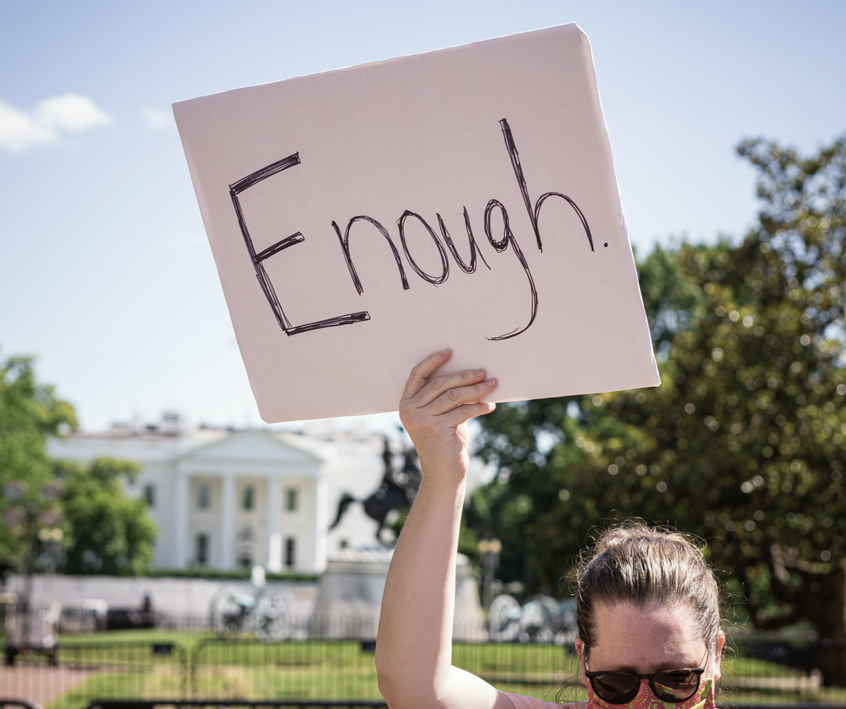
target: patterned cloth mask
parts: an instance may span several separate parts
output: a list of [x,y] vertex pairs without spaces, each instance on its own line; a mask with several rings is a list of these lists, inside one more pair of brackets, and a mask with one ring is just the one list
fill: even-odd
[[711,678],[702,680],[698,691],[693,696],[681,703],[674,703],[664,702],[653,694],[646,680],[641,681],[639,692],[633,701],[625,704],[612,704],[605,702],[595,695],[592,687],[588,685],[589,700],[587,709],[715,709],[714,692],[714,682]]

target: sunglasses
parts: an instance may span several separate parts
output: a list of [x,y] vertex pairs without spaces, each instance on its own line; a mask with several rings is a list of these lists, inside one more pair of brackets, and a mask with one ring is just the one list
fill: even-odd
[[647,680],[653,694],[663,702],[672,703],[680,703],[692,697],[698,690],[701,677],[707,666],[707,659],[704,666],[700,668],[669,670],[648,674],[636,674],[624,672],[592,671],[585,670],[585,675],[589,680],[594,692],[599,699],[610,704],[625,704],[631,702],[638,694],[641,681]]

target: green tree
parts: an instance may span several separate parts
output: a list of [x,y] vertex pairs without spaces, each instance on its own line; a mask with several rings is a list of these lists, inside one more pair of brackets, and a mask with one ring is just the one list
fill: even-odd
[[[0,490],[5,489],[8,484],[19,481],[25,482],[24,499],[14,504],[38,505],[42,502],[39,498],[42,487],[53,479],[53,468],[46,452],[46,436],[77,427],[74,409],[68,402],[57,398],[53,387],[37,382],[32,359],[23,357],[10,357],[0,364]],[[22,555],[27,542],[20,530],[5,530],[0,536],[0,559]],[[0,501],[0,513],[6,512],[13,503],[4,494]]]
[[146,501],[129,499],[122,490],[122,479],[133,479],[138,469],[134,463],[101,458],[90,465],[52,461],[46,453],[47,435],[64,435],[78,426],[72,405],[57,397],[53,387],[37,382],[32,358],[11,357],[0,366],[0,490],[13,483],[22,496],[18,499],[0,498],[0,558],[16,558],[19,569],[31,572],[40,551],[37,535],[44,511],[53,507],[53,501],[44,493],[49,483],[61,490],[58,505],[61,512],[63,559],[59,569],[72,573],[135,574],[149,567],[157,528],[147,514]]
[[672,525],[707,539],[710,559],[742,582],[750,617],[759,628],[771,628],[804,619],[812,622],[823,638],[845,640],[846,495],[843,488],[846,376],[843,359],[846,268],[846,141],[841,139],[810,158],[761,140],[742,142],[737,151],[759,170],[758,193],[764,203],[756,226],[738,243],[722,240],[714,246],[685,245],[651,254],[640,266],[642,289],[659,356],[662,386],[653,390],[529,402],[502,407],[483,420],[483,453],[507,471],[481,496],[513,512],[501,518],[511,529],[497,532],[501,538],[520,538],[525,570],[536,585],[554,586],[594,526],[610,519],[637,516]]
[[153,554],[152,546],[157,534],[157,527],[148,514],[147,502],[142,498],[132,499],[123,493],[123,481],[134,481],[140,466],[131,462],[106,458],[100,458],[87,465],[65,461],[57,463],[57,473],[63,481],[62,507],[64,515],[64,562],[61,569],[70,574],[137,575],[149,569]]

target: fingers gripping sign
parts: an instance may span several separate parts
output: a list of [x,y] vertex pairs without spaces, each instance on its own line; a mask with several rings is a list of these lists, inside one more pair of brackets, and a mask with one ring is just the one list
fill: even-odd
[[463,480],[469,464],[467,420],[494,411],[495,404],[480,401],[495,389],[497,380],[487,377],[484,369],[466,370],[454,374],[434,376],[435,372],[451,358],[451,350],[447,349],[430,355],[413,368],[405,387],[399,407],[400,417],[416,448],[425,478],[456,482]]

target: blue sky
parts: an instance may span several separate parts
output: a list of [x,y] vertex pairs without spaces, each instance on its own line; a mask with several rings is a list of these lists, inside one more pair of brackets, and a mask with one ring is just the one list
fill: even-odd
[[[678,235],[709,241],[719,232],[738,236],[754,221],[754,172],[734,156],[734,145],[744,136],[764,136],[810,151],[846,132],[846,44],[842,41],[846,4],[837,0],[810,2],[495,2],[248,2],[37,2],[2,0],[0,6],[0,356],[35,355],[40,379],[56,384],[59,394],[75,404],[84,428],[96,430],[136,412],[152,420],[165,408],[181,409],[197,421],[239,426],[260,423],[237,348],[170,109],[173,102],[205,94],[576,21],[590,36],[630,234],[640,255]],[[385,424],[386,418],[353,422],[353,426]]]

